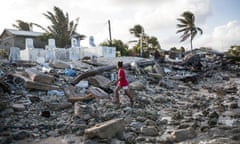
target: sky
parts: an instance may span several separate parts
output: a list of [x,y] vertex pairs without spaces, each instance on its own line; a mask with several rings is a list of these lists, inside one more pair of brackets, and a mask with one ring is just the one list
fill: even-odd
[[[195,25],[199,27],[203,30],[203,34],[195,36],[193,43],[193,48],[208,47],[220,51],[226,51],[233,45],[240,45],[240,0],[5,0],[7,1],[1,1],[0,16],[1,17],[0,28],[1,34],[5,28],[14,29],[13,24],[16,24],[16,20],[22,20],[26,22],[33,22],[46,27],[50,25],[49,20],[42,14],[48,11],[53,12],[53,7],[56,6],[63,10],[64,13],[68,13],[70,20],[74,20],[79,17],[77,32],[86,36],[86,39],[81,42],[81,46],[88,46],[88,40],[90,36],[94,37],[95,44],[98,45],[104,41],[109,40],[109,29],[108,20],[110,20],[111,33],[112,39],[122,40],[125,44],[137,39],[129,32],[129,29],[135,27],[133,26],[139,24],[144,27],[145,33],[149,36],[153,36],[157,37],[162,49],[169,49],[173,47],[180,48],[182,45],[186,50],[190,50],[190,43],[188,39],[184,42],[180,42],[180,35],[176,33],[177,29],[176,24],[178,23],[177,18],[179,18],[184,11],[191,11],[195,16]],[[40,29],[33,27],[33,31],[40,31]]]

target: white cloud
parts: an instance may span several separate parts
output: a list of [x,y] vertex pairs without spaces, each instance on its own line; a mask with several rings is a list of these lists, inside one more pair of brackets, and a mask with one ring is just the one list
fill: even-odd
[[240,21],[230,21],[232,22],[228,22],[226,25],[222,25],[215,28],[214,29],[212,33],[203,35],[203,37],[199,38],[198,43],[199,45],[212,48],[221,51],[226,51],[233,45],[240,45]]
[[[176,35],[176,27],[177,19],[185,10],[192,11],[196,17],[196,24],[200,27],[207,27],[206,20],[212,14],[210,4],[211,0],[131,0],[54,0],[45,0],[41,1],[37,0],[24,0],[18,1],[12,0],[2,1],[0,13],[0,17],[5,18],[0,24],[0,30],[7,28],[11,28],[13,23],[18,19],[28,22],[35,22],[43,26],[49,25],[49,21],[42,15],[48,11],[53,12],[53,7],[56,6],[60,8],[65,12],[68,12],[71,21],[78,17],[80,17],[77,31],[82,34],[89,36],[94,35],[96,44],[109,39],[108,26],[107,20],[111,20],[112,39],[120,39],[126,42],[135,38],[129,33],[129,29],[138,24],[142,25],[148,35],[157,37],[163,49],[168,49],[174,46],[177,47],[184,46],[189,49],[189,40],[180,44],[178,35]],[[231,44],[239,44],[238,37],[239,39],[239,21],[235,21],[227,24],[227,25],[216,27],[212,33],[210,33],[203,28],[204,35],[198,36],[194,39],[194,47],[208,46],[219,49],[223,49]],[[88,43],[88,39],[86,39],[84,43]]]

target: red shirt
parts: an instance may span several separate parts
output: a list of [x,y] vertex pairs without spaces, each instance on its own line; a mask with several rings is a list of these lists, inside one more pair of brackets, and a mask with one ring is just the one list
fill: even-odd
[[122,86],[128,86],[128,81],[127,81],[125,73],[123,68],[120,68],[118,71],[118,78],[122,77],[121,78],[120,82],[119,80],[118,82],[118,86],[124,87]]

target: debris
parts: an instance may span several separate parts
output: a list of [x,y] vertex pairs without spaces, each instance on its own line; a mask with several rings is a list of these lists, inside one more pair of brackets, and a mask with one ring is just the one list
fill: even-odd
[[85,136],[89,138],[97,137],[102,138],[111,138],[118,133],[122,132],[123,131],[125,126],[124,122],[125,121],[121,118],[117,119],[113,119],[102,123],[97,124],[94,126],[90,128],[86,129],[85,130]]

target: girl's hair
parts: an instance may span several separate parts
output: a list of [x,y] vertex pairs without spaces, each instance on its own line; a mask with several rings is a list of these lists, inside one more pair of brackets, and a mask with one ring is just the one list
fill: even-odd
[[118,61],[117,65],[119,66],[117,67],[121,67],[119,68],[123,67],[123,62],[122,61]]

